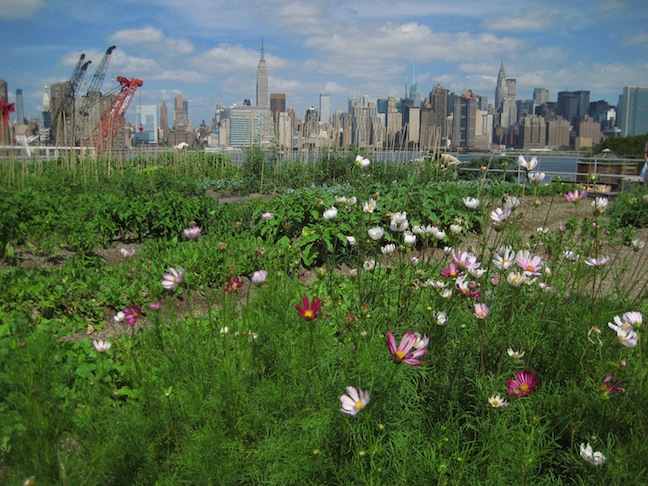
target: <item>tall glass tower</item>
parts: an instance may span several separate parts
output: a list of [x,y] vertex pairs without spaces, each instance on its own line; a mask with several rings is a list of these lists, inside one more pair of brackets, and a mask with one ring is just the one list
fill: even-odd
[[256,105],[261,108],[268,109],[270,108],[269,92],[268,69],[264,56],[264,47],[262,39],[261,50],[261,56],[258,65],[256,79]]

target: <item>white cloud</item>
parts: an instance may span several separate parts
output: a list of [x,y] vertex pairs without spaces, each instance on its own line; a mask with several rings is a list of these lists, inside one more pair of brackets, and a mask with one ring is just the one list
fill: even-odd
[[499,17],[486,20],[481,26],[489,30],[502,31],[523,32],[538,31],[542,31],[551,25],[552,21],[548,15],[538,14],[533,15],[524,15]]
[[644,32],[638,32],[631,34],[626,37],[623,43],[625,45],[639,45],[644,47],[648,46],[648,33]]
[[29,18],[43,6],[43,0],[0,0],[0,18],[11,19]]
[[194,48],[193,44],[185,39],[175,39],[166,37],[162,30],[148,26],[141,29],[133,29],[121,30],[110,36],[109,41],[119,45],[132,45],[137,47],[164,53],[165,55],[186,54],[193,52]]

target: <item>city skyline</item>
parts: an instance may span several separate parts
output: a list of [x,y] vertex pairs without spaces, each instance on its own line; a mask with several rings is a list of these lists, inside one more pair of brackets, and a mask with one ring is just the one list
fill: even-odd
[[517,99],[532,99],[534,88],[548,88],[554,102],[559,91],[590,90],[592,100],[603,99],[615,105],[624,87],[647,84],[648,35],[645,31],[647,16],[644,1],[622,0],[559,2],[545,0],[512,5],[508,2],[400,2],[397,9],[387,1],[338,1],[300,2],[243,0],[233,5],[225,1],[144,0],[135,4],[116,0],[87,5],[71,0],[53,2],[0,0],[0,48],[5,59],[0,75],[9,85],[10,100],[14,102],[16,89],[23,89],[24,116],[35,119],[42,108],[43,86],[68,79],[82,51],[94,62],[87,71],[91,76],[108,45],[116,45],[102,91],[106,92],[116,76],[137,77],[145,81],[127,116],[134,121],[136,105],[171,103],[177,93],[188,101],[191,124],[210,123],[218,100],[228,107],[256,97],[256,78],[262,38],[269,76],[269,93],[286,93],[286,106],[303,115],[310,106],[319,106],[319,94],[330,94],[330,111],[346,110],[348,98],[366,96],[373,99],[404,96],[406,83],[416,82],[423,97],[438,83],[457,93],[470,89],[493,102],[498,71],[503,61],[508,77],[516,79]]

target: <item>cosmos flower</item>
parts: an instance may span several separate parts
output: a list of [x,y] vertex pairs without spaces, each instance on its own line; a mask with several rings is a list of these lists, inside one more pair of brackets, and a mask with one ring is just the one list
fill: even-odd
[[504,208],[497,208],[490,213],[490,217],[492,221],[496,224],[502,224],[506,222],[510,217],[512,213],[512,208],[508,205],[504,205]]
[[336,207],[332,207],[323,212],[323,215],[324,219],[329,220],[334,218],[338,215],[338,211]]
[[576,204],[577,203],[581,200],[586,199],[588,194],[587,190],[583,190],[580,194],[578,190],[572,190],[574,191],[569,191],[565,196],[565,198],[568,202]]
[[425,348],[428,346],[429,342],[429,337],[427,336],[422,336],[420,333],[416,332],[413,334],[416,336],[416,340],[414,344],[414,349],[418,349]]
[[466,251],[456,252],[453,249],[451,256],[458,266],[463,268],[467,270],[471,270],[479,268],[481,264],[477,260],[477,256]]
[[514,395],[518,398],[530,395],[534,388],[539,384],[539,380],[534,372],[530,370],[524,370],[515,372],[515,377],[506,381],[508,394]]
[[403,236],[403,240],[404,244],[412,245],[416,243],[416,237],[412,232],[406,231],[405,231]]
[[490,310],[486,304],[482,303],[479,303],[474,305],[474,314],[477,319],[485,319],[488,315]]
[[545,173],[539,172],[528,172],[527,176],[530,181],[534,183],[540,183],[545,177]]
[[418,366],[422,365],[422,361],[416,359],[425,355],[427,351],[426,347],[422,347],[410,353],[411,350],[417,341],[416,334],[410,331],[406,331],[397,348],[396,346],[395,339],[392,333],[388,330],[387,335],[387,343],[390,352],[397,363],[404,363],[413,366]]
[[124,319],[127,324],[133,327],[141,316],[141,307],[138,305],[135,306],[125,308],[123,312],[124,314]]
[[365,158],[361,155],[357,155],[355,160],[355,164],[358,166],[363,168],[369,166],[371,162],[368,158]]
[[612,393],[618,392],[619,393],[625,393],[626,389],[621,387],[621,381],[619,380],[614,381],[611,385],[609,384],[614,378],[611,372],[603,381],[599,388],[600,392],[605,396],[609,396]]
[[610,261],[610,257],[608,256],[604,256],[606,257],[598,258],[587,258],[583,261],[589,266],[596,267],[601,267],[608,263]]
[[369,394],[361,389],[349,386],[347,386],[345,395],[340,396],[341,407],[340,412],[354,416],[367,406],[370,400]]
[[378,265],[375,260],[371,259],[369,259],[365,261],[363,265],[364,270],[369,271],[371,271],[375,269]]
[[373,199],[369,199],[363,203],[363,211],[368,213],[372,213],[375,211],[376,207],[376,201]]
[[382,253],[385,255],[392,254],[394,253],[396,249],[396,246],[393,242],[382,247],[381,248]]
[[604,212],[608,205],[608,199],[606,198],[600,197],[596,197],[594,201],[593,200],[591,204],[594,209],[596,213],[601,214]]
[[407,217],[407,212],[394,212],[392,216],[390,223],[390,227],[391,231],[398,232],[402,232],[409,228],[409,223]]
[[539,275],[542,268],[542,258],[536,255],[532,256],[527,252],[520,252],[517,257],[515,261],[517,265],[521,268],[526,276]]
[[530,161],[528,161],[521,155],[519,155],[518,160],[518,165],[528,171],[534,170],[538,163],[537,157],[532,157]]
[[444,325],[447,323],[448,319],[448,315],[446,312],[442,311],[438,311],[434,313],[434,318],[435,320],[437,325]]
[[605,456],[599,451],[594,452],[590,444],[581,443],[580,448],[580,455],[582,459],[586,462],[595,466],[598,466],[604,463],[606,460]]
[[151,310],[158,310],[160,309],[162,305],[161,301],[157,301],[148,305],[148,308]]
[[353,246],[354,245],[356,244],[356,238],[353,236],[347,236],[346,239],[348,244]]
[[251,279],[252,282],[256,284],[260,284],[264,283],[269,273],[265,270],[258,270],[254,272],[253,273]]
[[642,313],[637,311],[633,311],[631,312],[627,312],[622,315],[622,319],[625,323],[630,324],[633,328],[642,325]]
[[131,248],[130,250],[125,248],[120,248],[119,251],[120,255],[124,258],[129,258],[133,257],[136,253],[137,249],[135,248]]
[[98,340],[94,340],[93,343],[94,348],[100,353],[102,353],[106,351],[111,348],[111,343],[106,341],[107,342],[105,342],[101,340],[97,341]]
[[170,290],[174,288],[179,285],[182,281],[186,271],[179,266],[177,270],[170,266],[168,273],[163,273],[162,278],[161,284],[165,289]]
[[457,266],[454,262],[452,262],[447,266],[449,267],[444,267],[441,271],[441,275],[445,277],[457,278],[462,275],[463,275],[463,272]]
[[524,351],[520,352],[515,351],[511,348],[509,347],[507,350],[507,354],[513,359],[515,360],[520,359],[525,355],[525,352]]
[[225,290],[228,294],[230,294],[239,290],[244,284],[244,282],[237,277],[235,277],[226,283]]
[[120,311],[116,313],[116,314],[113,318],[114,322],[119,323],[117,322],[121,322],[125,319],[125,315],[123,311]]
[[274,218],[273,214],[269,212],[264,212],[261,216],[262,218],[267,220],[272,219]]
[[462,199],[466,207],[471,209],[475,209],[479,207],[480,203],[479,199],[471,197],[466,197]]
[[302,305],[296,304],[295,306],[300,316],[309,321],[321,316],[322,301],[318,299],[313,299],[312,303],[307,296],[302,296]]
[[641,240],[635,239],[633,241],[632,239],[631,245],[634,251],[638,251],[643,250],[643,249],[645,246],[645,242]]
[[192,240],[197,239],[201,234],[201,228],[197,226],[191,226],[183,230],[184,234],[187,239]]
[[456,235],[457,234],[461,233],[463,228],[461,225],[457,224],[452,224],[451,223],[450,228],[451,233]]
[[488,400],[489,402],[493,408],[508,407],[511,405],[508,401],[502,399],[502,398],[499,394],[491,396]]
[[512,248],[508,247],[503,247],[497,252],[493,254],[493,265],[500,270],[507,270],[514,262],[516,256],[516,252]]
[[371,239],[375,241],[380,240],[384,235],[384,229],[380,227],[373,227],[375,228],[371,228],[368,230],[368,234]]

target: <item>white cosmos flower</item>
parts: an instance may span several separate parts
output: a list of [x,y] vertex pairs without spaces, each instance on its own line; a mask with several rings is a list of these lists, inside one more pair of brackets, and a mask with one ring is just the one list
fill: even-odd
[[504,200],[505,204],[506,205],[507,205],[512,209],[514,209],[520,206],[521,202],[519,198],[515,196],[506,196]]
[[545,179],[545,173],[539,172],[530,172],[526,175],[531,182],[538,183]]
[[371,239],[376,241],[381,239],[384,235],[384,229],[380,227],[373,227],[375,228],[371,228],[368,230],[368,234]]
[[416,236],[411,232],[407,231],[404,233],[403,240],[405,244],[412,244],[416,243]]
[[525,170],[530,171],[534,169],[538,164],[537,156],[536,158],[535,156],[529,161],[528,161],[521,155],[519,155],[518,159],[518,163],[520,167],[524,168]]
[[356,240],[354,236],[348,236],[346,237],[348,245],[354,245],[356,244]]
[[357,204],[357,199],[354,195],[354,197],[349,198],[346,200],[346,204],[350,206]]
[[516,255],[515,251],[509,247],[503,247],[497,252],[493,256],[493,265],[500,270],[507,270],[514,263]]
[[336,202],[343,204],[347,202],[347,198],[343,196],[335,196]]
[[448,299],[448,298],[452,297],[452,290],[448,289],[443,289],[440,294],[442,298]]
[[475,209],[479,207],[480,203],[479,199],[471,197],[464,197],[463,200],[466,207],[473,209]]
[[633,250],[638,251],[642,250],[645,246],[645,242],[641,240],[635,239],[631,242],[633,249]]
[[436,320],[437,325],[444,325],[447,323],[448,319],[448,315],[445,311],[439,311],[434,314],[435,322]]
[[366,201],[365,201],[363,205],[363,211],[368,213],[372,213],[375,211],[376,207],[376,202],[374,199],[370,199]]
[[587,258],[585,259],[585,263],[589,266],[595,267],[599,267],[603,266],[609,262],[611,257],[607,256],[606,257],[598,258]]
[[386,255],[394,253],[396,249],[396,246],[393,242],[382,247],[381,250],[384,255]]
[[462,232],[462,226],[457,224],[451,224],[450,226],[450,230],[452,234],[458,234]]
[[512,211],[511,207],[506,203],[503,208],[497,208],[490,213],[490,217],[493,222],[497,224],[503,223],[511,217]]
[[599,451],[595,452],[589,443],[582,443],[580,446],[580,455],[583,460],[588,463],[597,466],[603,464],[606,460],[605,456]]
[[334,218],[338,215],[338,211],[337,208],[333,207],[331,207],[331,208],[325,211],[324,211],[323,215],[324,219],[325,219],[329,220]]
[[120,311],[116,313],[116,314],[113,318],[114,322],[122,322],[125,318],[125,313],[122,311]]
[[507,280],[510,285],[517,287],[519,287],[526,283],[527,283],[527,276],[523,273],[512,272],[507,275]]
[[369,271],[371,271],[375,269],[378,265],[376,261],[372,259],[369,259],[365,261],[363,265],[364,270]]
[[397,232],[402,232],[409,228],[409,223],[407,219],[407,215],[406,212],[397,212],[392,214],[390,225],[390,230]]
[[510,406],[510,403],[502,398],[499,394],[491,396],[488,400],[489,402],[493,408],[507,407]]
[[515,351],[511,348],[510,347],[507,349],[507,353],[512,359],[516,360],[522,358],[525,354],[525,352],[523,351],[521,352]]
[[368,166],[371,163],[369,159],[367,158],[365,158],[361,155],[357,155],[356,160],[356,164],[363,168]]
[[596,197],[595,199],[591,204],[595,211],[599,214],[603,213],[607,207],[608,205],[608,199],[606,198],[600,197]]
[[93,340],[93,345],[98,352],[102,353],[106,351],[111,348],[111,343],[106,341],[107,342],[105,342],[101,340],[97,341],[98,340]]

